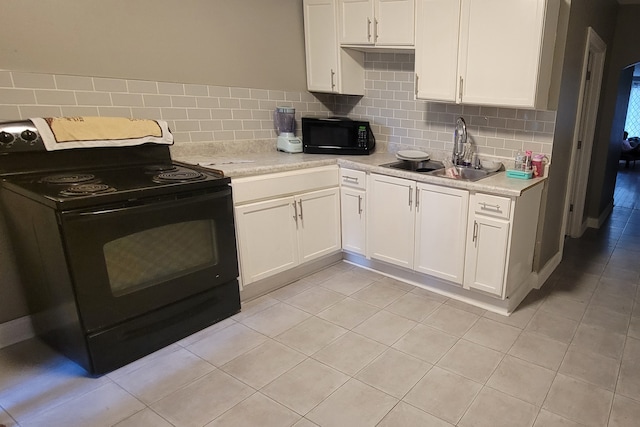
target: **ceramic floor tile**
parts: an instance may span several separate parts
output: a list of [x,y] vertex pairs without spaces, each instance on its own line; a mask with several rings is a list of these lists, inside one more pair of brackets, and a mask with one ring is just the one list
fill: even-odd
[[301,415],[306,414],[336,390],[349,380],[348,376],[323,364],[312,359],[307,359],[263,388],[261,392],[278,402]]
[[373,283],[372,284],[353,294],[352,297],[380,308],[383,308],[392,303],[407,293],[408,292],[392,285],[383,283],[378,281]]
[[398,402],[398,400],[355,379],[351,379],[345,384],[310,412],[306,417],[317,424],[325,427],[344,427],[375,426]]
[[553,371],[523,360],[510,356],[506,356],[501,362],[486,384],[490,387],[534,405],[538,407],[542,406],[545,398],[550,388],[556,373]]
[[417,427],[421,426],[436,427],[453,427],[453,425],[403,402],[399,402],[383,419],[376,427]]
[[438,308],[438,309],[421,322],[455,336],[461,337],[471,328],[480,317],[478,315],[454,308],[444,304]]
[[558,372],[611,391],[615,390],[620,364],[619,360],[610,358],[586,351],[582,351],[572,346],[567,352],[560,368]]
[[479,316],[483,316],[487,311],[487,310],[478,307],[464,302],[453,299],[448,299],[444,304],[448,306],[453,307],[465,311],[475,314]]
[[448,370],[480,383],[485,383],[491,375],[498,365],[503,357],[502,353],[474,343],[461,339],[453,346],[449,352],[438,361],[437,366]]
[[237,323],[234,319],[230,317],[214,324],[183,339],[175,343],[178,345],[184,347],[186,347],[200,340],[208,337],[222,330],[229,326],[233,325]]
[[180,388],[216,369],[214,366],[186,350],[182,349],[154,359],[153,363],[146,364],[130,374],[114,380],[123,388],[147,404],[153,403]]
[[315,354],[314,353],[313,358],[338,370],[349,375],[354,375],[364,367],[385,351],[388,347],[365,337],[352,332],[348,332]]
[[456,425],[481,389],[482,385],[458,375],[439,368],[437,366],[432,368],[402,400],[428,413]]
[[37,415],[19,422],[21,427],[40,427],[44,426],[51,427],[86,426],[105,427],[111,426],[144,409],[145,405],[120,387],[113,383],[108,383],[79,397]]
[[346,298],[333,306],[321,312],[316,316],[348,329],[352,329],[376,313],[380,310],[376,307],[358,300],[350,298]]
[[538,410],[534,405],[528,403],[487,387],[484,387],[481,391],[461,420],[457,425],[461,427],[501,427],[528,426],[532,425],[535,420]]
[[537,311],[525,329],[525,331],[538,334],[567,344],[570,342],[578,326],[578,322],[552,313]]
[[237,404],[253,394],[255,390],[216,368],[216,371],[202,377],[151,405],[153,410],[174,425],[187,426],[202,426],[219,416]]
[[218,367],[224,364],[265,342],[269,338],[240,323],[236,323],[212,335],[202,339],[194,343],[187,347],[188,350]]
[[113,427],[172,427],[174,426],[159,415],[150,409],[147,408],[141,411],[114,425]]
[[640,419],[640,402],[627,398],[618,394],[614,398],[613,405],[610,416],[608,427],[637,427]]
[[275,427],[290,426],[300,419],[300,416],[288,409],[258,392],[234,407],[212,422],[206,425],[206,427],[247,426]]
[[608,420],[610,410],[613,399],[613,393],[574,379],[558,373],[555,379],[544,403],[543,407],[549,411],[569,419],[583,424],[587,426],[605,426]]
[[241,312],[235,315],[230,318],[236,321],[240,321],[276,304],[280,301],[271,294],[269,295],[265,295],[247,302],[243,302],[241,305]]
[[318,425],[312,422],[305,418],[302,418],[291,427],[319,427]]
[[640,339],[640,317],[631,317],[630,323],[629,326],[627,333],[628,336],[636,339]]
[[311,314],[299,309],[283,303],[278,303],[242,321],[243,324],[261,333],[270,337],[274,337],[295,326],[310,317]]
[[184,348],[176,344],[172,344],[128,364],[106,374],[106,376],[114,380],[116,380],[121,377],[129,376],[135,371],[148,364],[152,364],[169,354]]
[[542,409],[538,415],[533,427],[584,427],[584,425],[575,422],[567,419],[558,415]]
[[548,312],[577,321],[580,321],[585,311],[587,306],[586,302],[579,301],[561,296],[552,294],[547,297],[539,309],[541,311]]
[[419,324],[410,331],[394,344],[393,347],[401,351],[425,361],[434,364],[444,356],[458,340],[458,338],[427,326]]
[[313,354],[347,332],[346,329],[314,316],[275,337],[276,340],[290,347],[307,355]]
[[416,286],[410,292],[417,295],[432,299],[436,301],[444,303],[445,302],[449,300],[449,298],[445,296],[431,291],[420,287]]
[[584,324],[581,324],[577,330],[574,338],[571,343],[571,347],[576,347],[580,349],[596,353],[601,355],[619,360],[622,356],[626,335],[616,334],[606,330]]
[[404,317],[418,322],[421,321],[438,308],[443,303],[433,299],[420,296],[413,293],[407,293],[407,294],[398,299],[386,307],[385,310]]
[[617,313],[605,308],[600,307],[590,306],[586,311],[582,321],[583,324],[594,326],[619,334],[627,334],[629,325],[630,315]]
[[413,321],[389,312],[383,310],[375,314],[353,329],[353,331],[383,344],[387,345],[391,345],[417,325],[417,323]]
[[351,295],[359,291],[373,283],[375,279],[359,273],[355,271],[349,271],[344,273],[338,274],[330,279],[322,283],[321,286],[325,288],[339,293],[345,295]]
[[632,338],[627,338],[626,344],[620,369],[620,374],[617,385],[616,392],[640,402],[640,341]]
[[275,299],[280,301],[284,301],[297,295],[309,289],[318,286],[315,282],[306,278],[303,278],[269,293],[267,296],[270,298]]
[[357,374],[356,378],[392,396],[400,399],[425,375],[432,365],[401,352],[393,349],[389,349],[361,371]]
[[254,388],[258,389],[269,383],[304,360],[305,356],[298,352],[272,340],[269,340],[250,351],[234,359],[221,367],[224,371],[248,385]]
[[524,329],[534,315],[536,311],[535,309],[525,308],[521,309],[519,308],[508,316],[506,316],[488,311],[483,315],[483,317],[505,324],[516,327],[520,329]]
[[511,348],[508,353],[514,356],[552,370],[557,370],[560,365],[569,346],[564,343],[542,336],[531,333],[525,331],[520,335]]
[[596,291],[590,301],[590,305],[594,307],[602,307],[621,314],[631,314],[633,307],[633,299],[627,298],[623,296],[619,296],[606,293],[597,293]]
[[332,306],[346,297],[339,293],[318,286],[309,289],[291,298],[286,300],[287,303],[307,312],[312,314],[316,314]]
[[504,324],[485,318],[480,318],[463,337],[464,339],[490,348],[504,353],[508,351],[522,331],[518,328]]

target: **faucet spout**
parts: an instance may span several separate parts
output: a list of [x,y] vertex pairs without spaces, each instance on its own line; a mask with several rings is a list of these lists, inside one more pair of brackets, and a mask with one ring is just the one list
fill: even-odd
[[458,117],[456,121],[456,125],[454,133],[454,140],[452,157],[452,161],[454,165],[458,165],[462,162],[465,152],[465,145],[467,142],[467,134],[466,123],[462,117]]

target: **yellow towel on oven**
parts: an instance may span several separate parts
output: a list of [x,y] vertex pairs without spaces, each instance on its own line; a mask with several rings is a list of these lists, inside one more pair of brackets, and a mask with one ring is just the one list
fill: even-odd
[[168,144],[173,144],[173,137],[166,122],[161,120],[135,119],[120,117],[52,117],[50,118],[35,118],[31,119],[41,136],[46,149],[50,151],[62,149],[125,146],[140,145],[145,143]]

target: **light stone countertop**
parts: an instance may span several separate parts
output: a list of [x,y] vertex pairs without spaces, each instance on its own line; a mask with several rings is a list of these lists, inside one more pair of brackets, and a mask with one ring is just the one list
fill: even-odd
[[390,153],[376,153],[366,156],[346,156],[307,154],[303,153],[291,154],[274,151],[251,153],[218,153],[209,155],[191,154],[185,154],[174,156],[174,160],[222,171],[224,175],[233,178],[281,172],[336,164],[342,167],[414,180],[415,181],[512,197],[520,196],[526,190],[544,182],[547,178],[537,178],[526,180],[511,178],[507,178],[505,172],[498,173],[474,182],[458,180],[378,166],[387,163],[397,161],[395,155]]

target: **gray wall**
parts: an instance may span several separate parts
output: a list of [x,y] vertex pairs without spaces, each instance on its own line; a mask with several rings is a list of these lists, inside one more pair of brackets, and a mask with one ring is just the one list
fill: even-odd
[[302,8],[302,0],[91,0],[81,1],[3,0],[1,8],[0,43],[0,69],[57,74],[120,78],[286,90],[304,90],[306,86]]
[[615,1],[608,0],[582,0],[571,2],[571,7],[566,41],[554,140],[552,155],[554,165],[549,170],[548,190],[538,266],[543,266],[559,251],[561,242],[564,237],[561,232],[563,222],[564,204],[568,182],[568,170],[571,158],[571,150],[577,109],[583,58],[586,40],[587,28],[591,25],[608,46],[607,58],[609,57],[613,38],[618,7]]
[[624,126],[629,90],[631,83],[632,71],[622,72],[625,68],[640,61],[640,34],[638,30],[638,23],[640,19],[640,6],[621,6],[617,17],[615,37],[610,52],[609,66],[603,82],[603,97],[600,107],[595,145],[591,165],[591,173],[589,179],[589,194],[593,196],[588,207],[590,217],[598,217],[613,200],[620,150],[620,141]]

